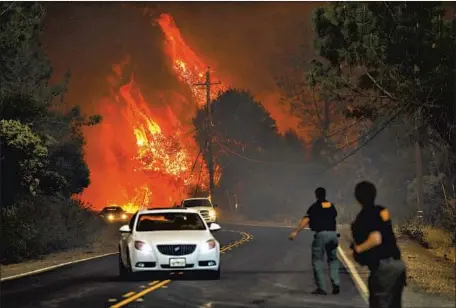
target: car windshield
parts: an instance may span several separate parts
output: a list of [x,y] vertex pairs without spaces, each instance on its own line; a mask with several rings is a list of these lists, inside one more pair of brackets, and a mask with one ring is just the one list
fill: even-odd
[[185,200],[183,204],[183,207],[189,208],[192,207],[201,207],[199,206],[207,207],[211,207],[211,202],[207,199],[196,199],[192,200]]
[[140,232],[161,231],[173,231],[196,230],[206,230],[206,226],[197,213],[183,213],[179,212],[177,213],[153,213],[143,214],[139,216],[136,231]]
[[103,213],[121,213],[123,212],[122,208],[118,207],[112,207],[108,208],[104,208],[102,212]]

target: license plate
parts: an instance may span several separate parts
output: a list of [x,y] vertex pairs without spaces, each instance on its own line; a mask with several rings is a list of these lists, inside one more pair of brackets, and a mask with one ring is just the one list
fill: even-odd
[[168,261],[170,262],[170,267],[184,267],[186,266],[186,262],[185,258],[172,258]]

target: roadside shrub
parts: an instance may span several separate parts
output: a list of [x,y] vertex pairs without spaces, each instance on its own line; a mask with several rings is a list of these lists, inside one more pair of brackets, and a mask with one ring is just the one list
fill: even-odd
[[425,238],[426,234],[425,232],[424,225],[421,219],[415,217],[400,225],[399,228],[399,232],[406,235],[411,239],[417,242],[428,249],[429,245],[426,241]]
[[456,200],[452,199],[445,203],[445,204],[442,211],[443,215],[442,216],[442,221],[441,223],[444,230],[450,232],[450,233],[452,237],[452,241],[453,245],[456,245]]
[[46,196],[37,196],[17,203],[10,207],[1,209],[1,217],[2,223],[0,227],[1,247],[1,263],[5,264],[19,262],[27,259],[36,258],[46,254],[61,250],[80,247],[91,244],[96,236],[98,236],[103,224],[79,201]]

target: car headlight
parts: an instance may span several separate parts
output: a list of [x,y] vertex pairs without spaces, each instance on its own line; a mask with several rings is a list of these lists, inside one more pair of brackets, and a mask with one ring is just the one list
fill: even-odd
[[206,247],[210,250],[214,249],[216,247],[216,243],[215,241],[211,239],[212,240],[208,240],[206,243],[207,246]]
[[108,219],[111,220],[115,219],[114,218],[114,217],[111,213],[109,216],[108,214]]
[[209,216],[212,218],[216,218],[216,211],[213,209],[209,211]]
[[136,241],[135,240],[134,245],[136,249],[144,252],[148,252],[152,251],[152,247],[148,244],[144,242],[140,241]]
[[121,218],[122,216],[122,219],[127,219],[127,215],[126,214],[122,214]]

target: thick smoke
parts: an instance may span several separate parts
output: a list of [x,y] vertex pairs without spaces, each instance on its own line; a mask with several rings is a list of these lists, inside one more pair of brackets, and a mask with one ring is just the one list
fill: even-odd
[[[309,133],[300,126],[300,119],[291,115],[290,106],[279,103],[280,92],[275,83],[274,77],[286,74],[289,67],[288,59],[299,52],[304,62],[315,57],[313,46],[312,9],[325,4],[315,2],[281,3],[164,3],[160,4],[74,3],[53,3],[48,5],[47,25],[44,40],[54,66],[57,79],[70,69],[72,74],[67,100],[69,105],[80,104],[86,112],[108,113],[111,107],[103,104],[104,98],[112,94],[112,90],[130,81],[132,71],[145,100],[155,112],[156,119],[161,126],[169,121],[164,102],[187,128],[186,134],[191,135],[191,115],[188,108],[191,97],[189,89],[178,81],[172,71],[169,58],[164,53],[164,35],[155,20],[162,12],[172,15],[187,44],[215,70],[220,79],[234,87],[250,90],[272,115],[281,131],[293,129],[302,137]],[[104,197],[99,200],[94,197],[118,193],[104,182],[113,177],[105,169],[113,169],[125,178],[134,178],[129,170],[123,170],[122,153],[134,153],[135,141],[129,131],[127,137],[122,137],[122,131],[111,132],[110,151],[103,151],[106,134],[102,133],[98,126],[87,133],[88,145],[86,149],[93,185],[89,189],[92,202],[98,207],[104,206]],[[394,152],[394,146],[386,136],[387,141],[369,145],[362,152],[371,152],[363,161],[356,157],[346,163],[354,169],[347,174],[355,178],[368,164],[373,170],[382,169],[386,175],[387,169],[381,167],[381,155],[390,150]],[[330,198],[353,201],[352,195],[353,181],[348,179],[342,168],[331,177],[312,175],[314,182],[328,186]],[[387,193],[383,188],[378,195],[389,203],[405,203],[403,187],[390,185],[390,181],[384,180],[393,189]],[[128,55],[129,64],[115,86],[106,79],[112,73],[112,66],[125,60]],[[374,181],[382,176],[373,171],[364,171],[372,175]],[[412,167],[408,166],[402,175],[409,174]],[[399,158],[395,163],[402,167],[402,162]],[[311,192],[305,202],[312,200]],[[314,187],[306,187],[310,193]],[[116,162],[109,166],[110,159]],[[133,182],[132,187],[138,184]]]
[[133,62],[137,80],[143,87],[147,98],[148,91],[178,87],[176,79],[172,77],[167,60],[163,52],[163,36],[158,26],[154,24],[154,18],[164,12],[172,15],[186,40],[197,53],[207,60],[209,65],[214,66],[218,75],[226,79],[232,86],[249,89],[264,103],[278,123],[281,130],[297,129],[298,121],[290,117],[287,106],[278,106],[279,94],[274,81],[274,74],[279,74],[285,63],[284,55],[291,54],[303,45],[309,53],[309,59],[313,57],[311,17],[312,8],[318,6],[318,3],[248,3],[162,4],[149,4],[145,6],[134,7],[113,3],[59,3],[50,5],[45,40],[46,44],[58,76],[70,68],[73,76],[68,97],[70,104],[77,103],[83,105],[89,111],[99,99],[108,93],[110,87],[106,82],[106,76],[110,73],[112,64],[122,61],[126,54],[130,55]]
[[[292,117],[285,106],[278,104],[280,94],[275,86],[274,77],[284,65],[284,59],[279,55],[294,51],[303,43],[307,46],[311,57],[310,5],[304,3],[285,6],[267,3],[251,4],[179,4],[128,6],[115,3],[61,3],[49,5],[44,42],[55,68],[56,79],[69,69],[72,75],[67,98],[68,105],[79,104],[87,112],[105,114],[112,123],[120,115],[115,111],[116,103],[106,103],[106,99],[131,80],[132,73],[147,103],[156,111],[154,120],[161,126],[171,119],[165,114],[168,106],[190,131],[187,103],[191,102],[189,90],[179,82],[172,72],[169,58],[164,53],[164,35],[154,20],[162,13],[168,13],[173,16],[187,43],[205,62],[216,70],[218,76],[230,85],[251,90],[270,112],[281,130],[298,129],[298,120]],[[134,154],[135,142],[130,132],[124,132],[111,123],[87,131],[87,158],[91,172],[92,185],[86,193],[97,208],[108,202],[125,202],[129,197],[111,185],[114,178],[122,177],[132,179],[136,176],[124,167],[123,161]],[[128,64],[114,82],[109,82],[107,77],[113,75],[113,64],[124,63],[127,58]],[[124,186],[130,187],[130,191],[139,183],[131,179]],[[183,94],[187,99],[180,97],[175,93]]]

